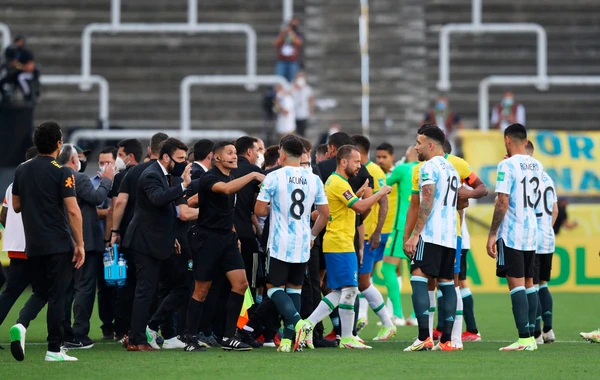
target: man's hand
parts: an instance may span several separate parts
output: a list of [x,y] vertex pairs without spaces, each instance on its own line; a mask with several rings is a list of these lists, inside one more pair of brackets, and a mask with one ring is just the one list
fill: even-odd
[[179,255],[181,254],[181,246],[177,239],[176,238],[174,245],[175,253]]
[[104,172],[98,172],[98,174],[100,177],[101,178],[107,178],[112,181],[114,179],[115,171],[115,166],[112,164],[107,164],[104,169]]
[[392,192],[392,187],[387,185],[385,185],[380,188],[379,193],[384,193],[382,194],[386,195]]
[[84,264],[85,260],[85,253],[84,246],[76,246],[74,250],[73,258],[72,260],[75,264],[75,268],[78,269]]
[[372,251],[378,248],[380,244],[381,233],[379,232],[373,232],[369,239],[370,249],[370,251]]
[[265,175],[259,172],[254,172],[254,179],[260,182],[264,182],[263,181],[265,177]]
[[237,241],[237,246],[239,251],[241,252],[241,243],[239,239]]
[[192,163],[191,163],[187,165],[182,175],[183,182],[183,186],[186,188],[190,185],[191,181],[191,171]]
[[111,239],[110,246],[112,246],[115,244],[120,245],[121,241],[120,234],[117,232],[111,232]]
[[496,249],[496,236],[492,235],[489,235],[487,245],[486,247],[488,255],[492,258],[495,259],[497,258]]
[[405,254],[411,258],[413,257],[416,252],[416,249],[419,242],[419,236],[413,234],[407,241],[404,248]]
[[369,179],[367,178],[364,183],[358,190],[356,193],[356,196],[360,198],[364,195],[364,193],[368,187],[369,185]]
[[469,205],[469,199],[467,198],[458,198],[457,205],[457,210],[459,211],[464,209],[468,207]]

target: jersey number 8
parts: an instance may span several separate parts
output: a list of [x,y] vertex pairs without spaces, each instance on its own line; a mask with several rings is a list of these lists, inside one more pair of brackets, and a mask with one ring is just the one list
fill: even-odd
[[299,221],[304,213],[305,209],[303,202],[305,199],[305,192],[301,189],[295,189],[291,194],[291,198],[292,202],[290,208],[290,213],[293,218]]

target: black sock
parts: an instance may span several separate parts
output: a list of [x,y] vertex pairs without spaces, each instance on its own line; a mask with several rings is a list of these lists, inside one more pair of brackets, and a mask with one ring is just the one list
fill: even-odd
[[438,287],[437,300],[437,308],[438,316],[436,328],[438,331],[442,332],[444,328],[444,323],[445,319],[444,312],[444,300],[443,295],[440,289]]
[[535,287],[530,288],[526,289],[526,293],[528,302],[528,317],[530,336],[534,336],[538,305],[539,301],[538,300],[538,296]]
[[462,300],[463,298],[463,314],[466,326],[466,330],[471,333],[476,334],[478,333],[478,331],[474,314],[474,302],[473,297],[469,289],[465,288],[466,289],[461,289],[461,294],[463,295]]
[[360,297],[356,296],[355,299],[354,307],[355,315],[353,323],[354,323],[352,333],[355,337],[358,333],[356,329],[357,322],[359,318],[360,302],[359,298]]
[[538,293],[538,306],[536,310],[536,316],[534,332],[534,337],[537,338],[541,335],[541,322],[542,316],[541,318],[542,310],[541,304],[540,300],[539,295]]
[[541,303],[542,313],[541,317],[544,325],[542,330],[546,333],[552,329],[552,320],[553,300],[547,284],[544,284],[540,286],[538,295]]
[[439,288],[443,295],[443,299],[444,299],[442,307],[445,318],[443,325],[442,336],[440,339],[441,344],[451,340],[451,336],[455,318],[457,307],[457,296],[453,280],[448,282],[439,282],[438,284]]
[[341,336],[341,324],[339,314],[339,310],[337,306],[331,313],[330,316],[334,331],[337,336]]
[[429,298],[427,284],[427,280],[425,277],[415,276],[411,276],[412,298],[413,306],[418,323],[419,331],[418,339],[421,341],[425,341],[429,336]]
[[301,304],[302,296],[301,289],[286,289],[286,292],[289,297],[292,301],[297,311],[301,311]]
[[190,336],[196,337],[198,333],[200,320],[202,316],[202,314],[204,303],[196,300],[194,298],[190,298],[189,305],[188,303],[186,326],[187,324],[187,331]]
[[230,338],[234,337],[236,333],[237,323],[243,303],[244,299],[244,295],[233,292],[230,292],[227,302],[226,308],[227,308],[226,322],[225,329],[224,338]]
[[529,331],[528,314],[529,309],[527,295],[526,295],[524,286],[520,286],[511,290],[510,294],[511,298],[512,308],[513,314],[520,338],[528,338],[531,336]]
[[[276,288],[277,290],[273,291],[269,291],[269,296],[276,306],[278,311],[283,317],[285,321],[285,327],[283,337],[285,339],[292,339],[294,336],[296,323],[301,319],[298,310],[296,309],[291,297],[282,288]],[[300,296],[300,294],[295,294],[295,296]]]

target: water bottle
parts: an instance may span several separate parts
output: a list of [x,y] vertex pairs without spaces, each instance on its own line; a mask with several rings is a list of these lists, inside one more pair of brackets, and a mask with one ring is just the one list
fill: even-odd
[[111,262],[108,252],[105,252],[104,255],[103,261],[104,267],[110,266]]
[[121,254],[123,253],[119,254],[119,258],[118,263],[119,266],[126,266],[126,260],[124,258],[123,254]]
[[124,257],[122,253],[119,256],[118,262],[119,276],[120,279],[116,282],[118,287],[122,287],[126,285],[126,279],[127,261]]

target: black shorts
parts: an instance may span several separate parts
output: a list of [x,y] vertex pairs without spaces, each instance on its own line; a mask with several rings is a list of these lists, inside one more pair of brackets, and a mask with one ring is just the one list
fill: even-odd
[[233,270],[245,269],[244,262],[237,245],[237,235],[234,231],[228,232],[214,231],[196,228],[193,232],[191,245],[192,253],[194,279],[198,281],[212,281],[214,277],[227,273]]
[[498,277],[529,278],[534,278],[534,261],[535,251],[523,251],[514,249],[506,246],[502,238],[497,241],[497,269],[496,273]]
[[548,254],[535,254],[534,270],[534,274],[533,278],[534,280],[534,284],[538,284],[542,281],[546,282],[550,281],[551,275],[552,264],[553,256],[553,252]]
[[466,280],[467,272],[467,263],[466,265],[467,256],[469,249],[462,249],[461,252],[460,270],[459,275],[459,280]]
[[288,284],[299,286],[303,284],[306,272],[306,263],[290,263],[268,256],[267,273],[267,283],[276,287],[282,287]]
[[456,255],[456,249],[425,242],[420,238],[417,246],[417,250],[411,261],[411,272],[418,268],[425,273],[425,274],[435,278],[450,279],[454,279],[454,263]]

